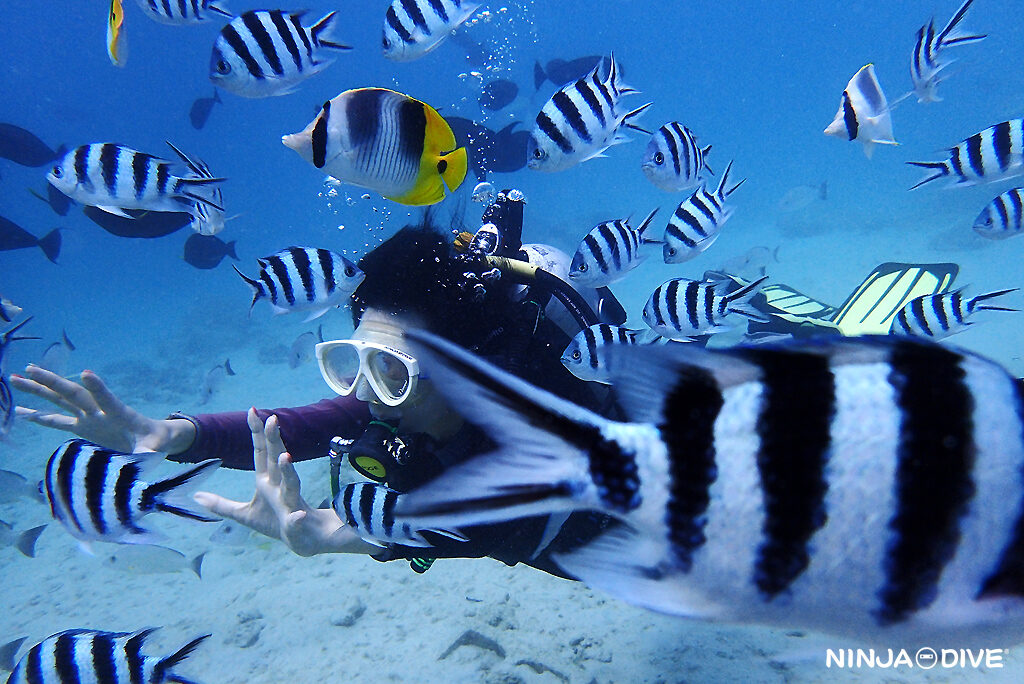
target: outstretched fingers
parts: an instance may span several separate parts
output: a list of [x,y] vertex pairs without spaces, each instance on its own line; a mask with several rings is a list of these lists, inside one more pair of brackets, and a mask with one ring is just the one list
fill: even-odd
[[112,393],[98,375],[87,369],[81,372],[81,384],[90,394],[93,401],[103,413],[111,417],[127,423],[134,422],[139,416]]
[[255,408],[250,408],[247,414],[247,422],[252,434],[254,469],[257,475],[264,475],[267,471],[267,441],[265,435],[265,427],[262,421],[256,412]]

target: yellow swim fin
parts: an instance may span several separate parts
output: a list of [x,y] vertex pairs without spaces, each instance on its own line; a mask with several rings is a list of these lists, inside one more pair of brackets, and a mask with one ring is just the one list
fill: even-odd
[[918,296],[936,294],[949,290],[960,268],[954,263],[922,264],[910,264],[887,262],[876,267],[845,301],[831,320],[845,336],[868,334],[888,334],[892,318],[910,300]]

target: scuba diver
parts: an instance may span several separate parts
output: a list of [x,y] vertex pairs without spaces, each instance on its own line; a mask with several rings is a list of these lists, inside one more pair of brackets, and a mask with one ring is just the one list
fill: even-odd
[[[256,471],[256,492],[249,502],[233,501],[209,492],[196,493],[196,500],[211,511],[285,543],[300,556],[339,552],[369,554],[378,560],[408,559],[416,572],[424,572],[435,558],[489,556],[510,565],[522,562],[552,574],[568,578],[550,557],[579,547],[615,523],[602,514],[588,512],[540,516],[458,530],[428,530],[388,534],[387,518],[397,496],[422,485],[454,465],[495,449],[491,439],[446,402],[410,352],[401,330],[412,325],[438,334],[527,381],[596,411],[615,414],[606,387],[578,380],[563,367],[559,358],[575,332],[601,320],[593,309],[604,312],[605,322],[621,322],[625,314],[608,292],[578,292],[565,281],[569,258],[549,248],[521,245],[523,198],[519,191],[506,190],[485,211],[477,234],[460,233],[455,242],[429,224],[405,227],[359,260],[366,277],[351,297],[352,338],[319,343],[315,352],[324,380],[339,396],[304,407],[197,415],[176,413],[163,420],[148,419],[121,402],[92,371],[82,372],[81,385],[34,366],[12,379],[15,388],[47,400],[69,415],[19,407],[18,412],[34,423],[71,432],[108,447],[124,451],[159,451],[178,463],[220,458],[224,467]],[[293,462],[331,456],[333,507],[316,508],[305,501]],[[366,481],[345,486],[337,480],[344,458]],[[537,264],[564,271],[554,275]]]

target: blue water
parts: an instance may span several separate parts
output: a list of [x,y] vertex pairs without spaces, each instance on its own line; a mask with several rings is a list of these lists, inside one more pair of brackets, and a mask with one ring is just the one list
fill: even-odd
[[[879,147],[869,161],[859,145],[824,136],[849,77],[870,61],[891,102],[910,88],[909,61],[916,29],[933,14],[941,25],[957,8],[957,0],[861,0],[773,3],[751,0],[729,2],[553,1],[485,3],[490,16],[460,30],[495,54],[485,69],[469,64],[453,40],[412,63],[390,63],[379,52],[385,2],[302,2],[314,19],[335,8],[345,16],[334,38],[355,48],[289,96],[249,101],[224,92],[204,129],[194,130],[187,115],[193,100],[213,94],[206,73],[219,21],[187,28],[158,25],[126,0],[127,66],[112,67],[104,48],[107,2],[5,2],[0,5],[0,120],[29,129],[53,147],[111,140],[158,155],[169,155],[165,139],[208,162],[223,184],[229,224],[219,238],[236,241],[241,271],[255,272],[255,259],[292,244],[332,248],[358,257],[421,213],[343,185],[333,197],[320,174],[280,143],[280,135],[304,129],[323,101],[353,87],[384,86],[407,93],[450,115],[472,118],[496,130],[516,119],[529,124],[554,88],[549,83],[534,96],[533,62],[614,52],[627,83],[641,91],[626,103],[655,102],[639,121],[651,129],[679,119],[714,147],[708,162],[720,173],[734,159],[734,175],[748,180],[732,199],[737,211],[709,252],[678,268],[651,261],[614,288],[638,327],[643,303],[658,284],[673,276],[695,277],[756,245],[780,248],[770,275],[837,305],[876,264],[886,261],[955,262],[974,293],[1018,286],[1023,241],[987,242],[969,228],[979,211],[1010,183],[946,191],[937,183],[908,194],[920,175],[904,161],[944,159],[946,148],[991,125],[1024,114],[1024,28],[1018,0],[977,0],[963,26],[990,35],[983,43],[953,49],[959,59],[938,91],[945,101],[926,106],[910,97],[892,112],[897,148]],[[205,408],[232,409],[313,401],[327,394],[311,363],[291,374],[263,358],[311,327],[292,316],[274,317],[261,305],[248,317],[249,291],[226,262],[213,271],[197,271],[180,258],[189,229],[154,240],[123,239],[105,233],[74,209],[63,219],[27,192],[46,190],[45,172],[0,160],[0,214],[38,236],[60,226],[64,242],[57,266],[35,249],[0,252],[0,292],[34,316],[30,331],[44,341],[14,346],[6,363],[8,372],[36,359],[65,329],[77,347],[67,372],[96,368],[130,401],[154,417],[179,408],[193,411],[200,381],[208,369],[229,356],[244,371]],[[639,171],[646,135],[632,132],[633,142],[610,148],[607,155],[551,176],[527,170],[490,177],[495,186],[521,188],[528,201],[524,238],[572,252],[582,236],[600,221],[661,210],[659,223],[681,198],[655,189]],[[124,579],[95,573],[77,557],[69,540],[54,526],[41,543],[42,557],[32,562],[3,549],[0,564],[26,581],[2,597],[3,612],[17,611],[32,599],[39,608],[0,628],[0,643],[30,630],[37,637],[77,624],[73,617],[105,617],[121,629],[169,621],[167,610],[147,609],[109,586]],[[603,607],[629,617],[619,628],[650,648],[642,662],[607,636],[609,659],[591,658],[572,665],[571,681],[608,680],[822,679],[821,660],[793,669],[767,667],[755,636],[709,637],[703,649],[681,648],[663,633],[679,624],[607,601]],[[990,355],[1020,373],[1020,314],[993,314],[956,342]],[[35,473],[61,437],[20,422],[0,449],[0,467]],[[237,615],[230,580],[209,586],[156,575],[143,581],[187,602],[195,618],[198,590],[212,615]],[[263,636],[267,669],[231,681],[321,681],[342,649],[309,652],[317,667],[273,675],[279,641]],[[117,603],[94,612],[84,597],[62,604],[60,562],[81,570],[72,576],[114,601],[129,601],[138,624],[117,623]],[[493,77],[512,78],[521,94],[507,110],[484,113],[475,102],[482,83]],[[319,565],[319,579],[299,559],[279,554],[243,558],[256,573],[266,557],[284,572],[329,586],[343,582]],[[792,187],[828,183],[828,199],[792,212],[780,212],[779,201]],[[439,206],[442,218],[461,208],[471,226],[481,208],[467,199],[475,180],[470,175],[462,189]],[[404,585],[413,579],[359,559],[343,559],[346,569]],[[548,624],[529,596],[519,593],[519,633]],[[218,639],[198,663],[258,655]],[[341,337],[351,328],[346,312],[325,316],[325,335]],[[427,672],[474,680],[476,671],[444,662]],[[578,589],[557,589],[597,617],[593,595]],[[407,625],[380,634],[398,643],[419,628],[411,617]],[[353,647],[355,661],[372,663],[376,643]],[[395,666],[388,672],[409,680],[423,673]],[[0,508],[3,519],[22,514],[20,504]],[[436,578],[432,600],[443,601],[444,583]],[[521,667],[514,672],[529,682],[543,677]],[[653,643],[636,636],[654,630],[663,636]],[[179,627],[205,629],[185,614]],[[222,557],[222,578],[232,577],[229,559]],[[453,620],[474,623],[458,605]],[[533,572],[520,567],[494,581]],[[372,611],[388,598],[367,596]],[[432,614],[427,598],[415,614]],[[234,12],[252,8],[231,0]]]

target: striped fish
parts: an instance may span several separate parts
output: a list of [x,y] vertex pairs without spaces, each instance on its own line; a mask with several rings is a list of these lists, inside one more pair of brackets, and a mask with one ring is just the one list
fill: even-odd
[[479,8],[480,3],[463,0],[392,0],[386,12],[382,37],[384,56],[393,61],[408,61],[416,59],[435,49]]
[[141,526],[141,519],[152,512],[166,512],[183,518],[215,523],[218,519],[196,509],[191,495],[195,488],[221,465],[220,459],[209,459],[166,479],[151,483],[141,480],[146,473],[164,460],[165,455],[158,453],[121,453],[78,438],[67,441],[55,450],[47,462],[43,487],[53,518],[59,522],[77,539],[86,543],[93,541],[146,544],[157,542],[157,534]]
[[50,636],[30,648],[20,660],[7,681],[10,684],[116,684],[120,682],[136,684],[197,684],[194,680],[186,678],[173,671],[205,640],[212,635],[207,634],[192,640],[170,655],[163,657],[147,656],[143,652],[147,639],[157,629],[149,628],[134,632],[111,632],[82,629],[66,630]]
[[622,345],[656,344],[664,339],[648,330],[638,330],[602,323],[590,326],[576,334],[561,356],[561,363],[576,377],[582,380],[607,384],[611,382],[606,360],[608,351],[612,347]]
[[932,181],[949,176],[952,187],[963,187],[1010,178],[1021,174],[1024,160],[1024,119],[1014,119],[997,124],[971,136],[949,150],[949,160],[937,162],[905,162],[910,165],[930,170],[931,174],[910,188],[912,190]]
[[911,300],[899,310],[892,320],[890,334],[915,336],[939,340],[964,330],[974,323],[968,319],[978,311],[1017,311],[1017,309],[982,304],[982,302],[1016,291],[1017,287],[988,293],[969,298],[964,296],[964,287],[954,291],[917,297]]
[[677,340],[690,340],[696,336],[726,332],[734,327],[725,321],[729,314],[739,314],[752,320],[767,323],[767,319],[750,305],[749,301],[757,292],[757,288],[768,278],[765,276],[724,295],[725,281],[706,282],[680,278],[670,280],[658,287],[647,301],[643,311],[643,320],[658,335]]
[[244,97],[259,98],[289,94],[304,81],[329,66],[334,59],[330,51],[350,50],[348,46],[329,40],[337,14],[332,11],[311,27],[303,27],[301,20],[306,12],[287,12],[279,10],[245,12],[223,27],[214,45],[210,62],[209,78],[214,85]]
[[187,25],[201,23],[216,18],[222,17],[230,19],[234,16],[222,7],[216,0],[137,0],[137,4],[142,8],[147,16],[160,23],[172,25]]
[[341,181],[376,191],[388,199],[407,205],[425,205],[437,203],[445,198],[445,185],[453,192],[462,184],[468,168],[467,149],[458,146],[451,127],[432,106],[401,93],[381,88],[361,88],[344,92],[324,103],[321,113],[299,133],[283,136],[282,142],[315,167]]
[[635,230],[631,227],[628,218],[600,223],[582,240],[574,254],[567,274],[571,282],[587,287],[603,287],[623,278],[627,273],[637,267],[647,256],[645,246],[658,243],[643,237],[658,209],[654,209]]
[[726,205],[726,201],[733,192],[744,183],[745,179],[741,180],[730,188],[726,188],[732,165],[731,161],[722,176],[716,190],[711,192],[703,185],[688,198],[679,204],[666,227],[663,239],[663,261],[668,264],[680,263],[691,260],[709,248],[717,239],[724,223],[730,218],[734,211],[732,207]]
[[[78,147],[66,153],[46,177],[49,183],[73,200],[125,218],[133,218],[124,210],[133,209],[150,211],[181,212],[190,211],[197,201],[213,207],[215,203],[208,196],[212,190],[208,188],[226,179],[192,175],[181,169],[179,164],[113,143],[93,143]],[[175,148],[190,167],[195,163]]]
[[648,133],[649,132],[629,122],[646,109],[651,103],[623,113],[620,102],[621,97],[638,91],[620,82],[617,65],[613,53],[610,58],[608,78],[602,81],[599,75],[601,64],[597,65],[587,76],[564,86],[553,95],[538,115],[528,143],[527,165],[532,169],[551,172],[567,169],[578,163],[601,156],[608,147],[629,140],[619,131],[623,126]]
[[443,395],[498,442],[500,449],[403,496],[395,513],[409,525],[467,526],[569,510],[598,510],[626,522],[580,549],[554,557],[564,571],[625,601],[657,611],[699,619],[821,631],[890,648],[1012,646],[1024,637],[1024,384],[987,359],[925,341],[877,336],[840,338],[714,351],[683,344],[646,349],[623,347],[612,357],[613,384],[631,422],[614,422],[536,388],[434,336],[413,331],[417,355]]
[[942,72],[954,61],[943,54],[944,48],[980,41],[987,36],[964,33],[957,28],[974,0],[966,0],[942,30],[936,33],[933,19],[919,29],[911,62],[911,75],[915,92],[920,103],[928,103],[942,101],[935,93],[938,85],[943,79]]
[[657,187],[668,192],[679,192],[696,186],[702,183],[704,173],[714,173],[707,166],[705,157],[712,150],[710,145],[702,148],[698,145],[697,138],[689,129],[678,122],[674,121],[666,124],[653,133],[641,162],[641,167],[646,177]]
[[1003,239],[1017,235],[1024,231],[1024,188],[1014,188],[997,196],[979,215],[973,225],[975,232],[984,237],[991,239]]
[[260,299],[268,299],[275,313],[280,314],[296,311],[310,311],[307,321],[320,317],[331,308],[342,306],[366,276],[356,265],[344,256],[326,249],[293,246],[257,260],[261,270],[257,279],[249,278],[233,266],[237,272],[254,291],[250,311]]
[[469,540],[458,532],[441,529],[417,528],[396,521],[394,513],[395,505],[402,494],[376,482],[357,482],[346,485],[334,499],[333,506],[338,516],[357,532],[364,541],[376,545],[395,544],[418,547],[433,547],[420,533],[427,531],[459,541]]
[[873,155],[875,144],[897,145],[893,135],[890,107],[878,81],[872,63],[863,67],[852,77],[843,93],[837,113],[832,123],[824,130],[825,134],[852,141],[856,140],[861,142],[866,156],[870,159]]

